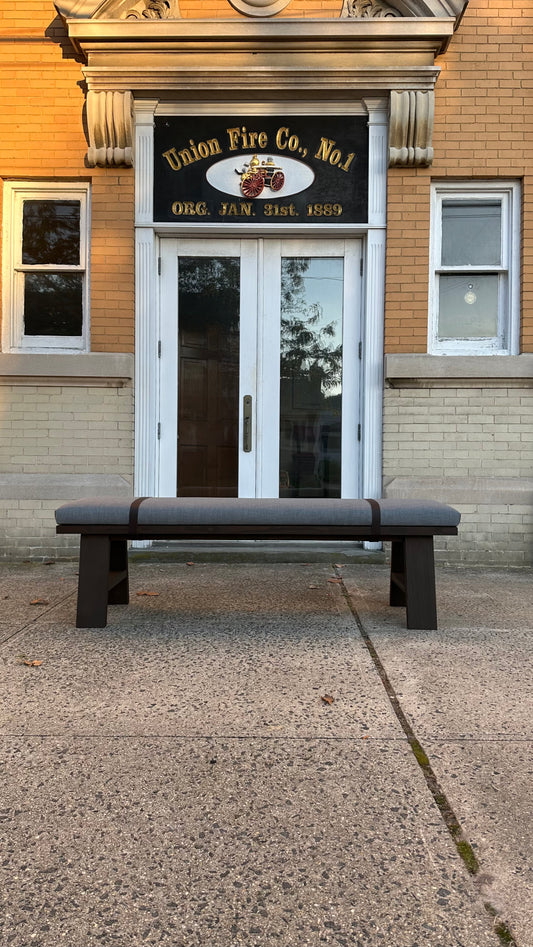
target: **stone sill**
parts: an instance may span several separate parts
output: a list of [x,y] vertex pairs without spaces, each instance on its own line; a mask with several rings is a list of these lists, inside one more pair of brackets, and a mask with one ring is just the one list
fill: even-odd
[[528,387],[533,386],[533,354],[524,354],[516,356],[438,356],[423,354],[385,354],[384,370],[386,382],[389,387]]
[[0,353],[0,384],[69,385],[95,387],[122,387],[132,383],[134,372],[134,355],[127,353],[61,353],[45,354],[23,353]]

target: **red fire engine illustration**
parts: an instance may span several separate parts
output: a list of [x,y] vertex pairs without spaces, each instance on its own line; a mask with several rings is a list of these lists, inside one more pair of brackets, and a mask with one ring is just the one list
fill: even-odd
[[256,198],[261,194],[265,187],[269,187],[274,192],[280,191],[285,182],[285,176],[283,171],[280,167],[276,165],[273,158],[269,157],[264,161],[260,161],[257,155],[254,155],[248,163],[245,163],[241,170],[235,169],[237,174],[241,175],[241,189],[244,196],[248,198]]

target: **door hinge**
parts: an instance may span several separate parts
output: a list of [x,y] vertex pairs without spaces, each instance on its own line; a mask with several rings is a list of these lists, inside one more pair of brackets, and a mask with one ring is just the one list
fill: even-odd
[[159,277],[161,275],[162,265],[161,257],[158,257],[158,273]]
[[158,343],[157,350],[158,358],[161,358],[161,340],[159,340]]
[[358,357],[360,361],[362,358],[362,343],[363,342],[359,341],[358,346]]
[[361,439],[361,425],[359,422],[357,430],[357,438],[360,443]]
[[159,440],[161,437],[161,422],[158,422],[157,427],[157,439]]
[[360,261],[360,275],[362,278],[364,270],[363,265],[363,259],[361,256]]

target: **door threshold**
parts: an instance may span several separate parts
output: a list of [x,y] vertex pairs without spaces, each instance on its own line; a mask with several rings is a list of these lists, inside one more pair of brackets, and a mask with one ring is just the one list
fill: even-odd
[[204,541],[193,542],[181,541],[152,541],[149,548],[131,548],[130,555],[136,558],[148,557],[152,560],[169,561],[220,562],[235,563],[260,562],[306,562],[377,564],[385,563],[385,554],[383,550],[366,550],[361,543],[314,541],[281,541],[270,542],[266,540],[242,540],[222,541]]

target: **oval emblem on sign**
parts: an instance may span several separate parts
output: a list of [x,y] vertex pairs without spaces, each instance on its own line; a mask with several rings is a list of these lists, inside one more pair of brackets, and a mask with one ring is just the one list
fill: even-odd
[[306,164],[298,160],[285,157],[281,159],[272,156],[243,154],[216,162],[206,171],[206,179],[211,186],[222,192],[235,196],[265,200],[269,200],[276,195],[284,197],[296,194],[311,186],[315,178],[314,171]]

